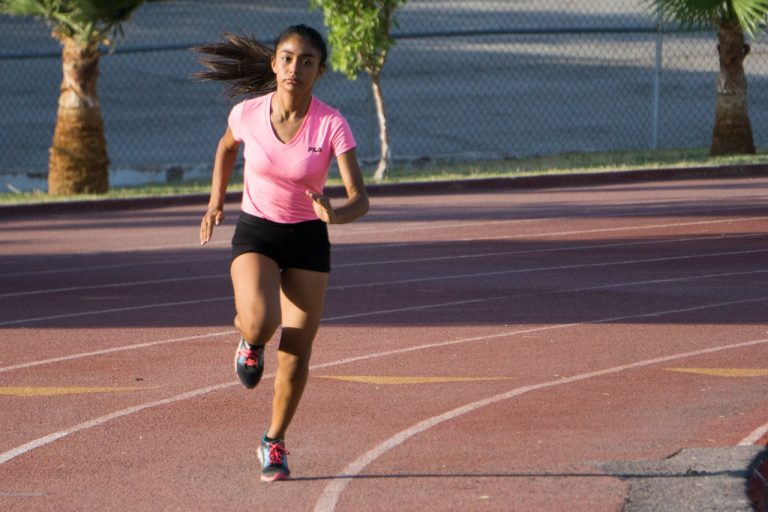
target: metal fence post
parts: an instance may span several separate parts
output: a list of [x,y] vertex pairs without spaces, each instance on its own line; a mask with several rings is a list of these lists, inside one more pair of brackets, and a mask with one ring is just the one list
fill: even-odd
[[656,28],[655,51],[655,57],[653,87],[651,135],[651,149],[656,150],[659,145],[659,127],[660,95],[663,53],[662,49],[663,41],[663,21],[662,12],[659,4],[657,2],[656,11]]

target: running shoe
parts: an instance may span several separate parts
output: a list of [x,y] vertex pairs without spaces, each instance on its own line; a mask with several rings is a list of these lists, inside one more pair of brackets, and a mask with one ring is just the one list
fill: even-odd
[[258,451],[258,457],[262,465],[261,481],[266,482],[270,482],[289,479],[290,472],[287,462],[287,456],[289,453],[285,448],[285,442],[281,439],[276,439],[269,442],[265,434],[261,441]]
[[251,389],[256,387],[260,380],[263,373],[264,363],[264,345],[258,346],[252,346],[241,338],[235,357],[235,364],[236,372],[242,384],[247,388]]

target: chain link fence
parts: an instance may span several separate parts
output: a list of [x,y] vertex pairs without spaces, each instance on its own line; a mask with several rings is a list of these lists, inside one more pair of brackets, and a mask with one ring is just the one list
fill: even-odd
[[[711,141],[718,64],[716,31],[684,32],[660,25],[642,0],[559,1],[555,0],[411,0],[397,12],[396,41],[382,75],[394,162],[514,158],[570,152],[707,147]],[[249,33],[268,43],[284,26],[304,22],[324,31],[321,12],[308,10],[307,0],[237,1],[175,0],[144,5],[125,27],[125,35],[114,53],[101,59],[99,90],[114,183],[132,175],[174,177],[207,174],[232,101],[224,97],[222,84],[202,83],[190,78],[199,67],[189,47],[219,39],[223,32]],[[44,178],[53,130],[60,79],[60,50],[44,23],[33,19],[0,17],[0,171]],[[378,127],[367,75],[353,82],[331,71],[316,86],[316,95],[342,111],[355,131],[362,162],[373,163],[378,153]],[[752,125],[757,147],[768,147],[768,53],[764,38],[754,42],[745,63]]]

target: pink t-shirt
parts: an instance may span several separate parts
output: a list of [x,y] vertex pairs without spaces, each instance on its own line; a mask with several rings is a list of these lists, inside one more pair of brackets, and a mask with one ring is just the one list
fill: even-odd
[[288,143],[281,142],[274,133],[270,119],[271,100],[274,93],[243,101],[232,108],[228,120],[231,131],[235,139],[244,143],[244,189],[241,208],[246,213],[280,223],[293,223],[317,219],[311,199],[305,195],[307,190],[317,193],[322,193],[332,158],[356,147],[356,143],[348,124],[338,111],[313,97],[307,114],[298,132]]

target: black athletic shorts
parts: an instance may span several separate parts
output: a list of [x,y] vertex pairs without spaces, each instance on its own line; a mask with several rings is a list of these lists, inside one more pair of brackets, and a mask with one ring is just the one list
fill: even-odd
[[232,261],[241,254],[253,252],[265,255],[276,262],[281,270],[294,268],[329,273],[330,269],[330,243],[326,223],[319,219],[291,224],[278,223],[241,212],[232,240]]

